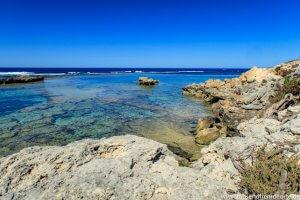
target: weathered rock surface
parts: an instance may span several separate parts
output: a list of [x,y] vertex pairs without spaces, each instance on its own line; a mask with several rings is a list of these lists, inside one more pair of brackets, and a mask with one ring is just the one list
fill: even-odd
[[[255,68],[243,74],[237,79],[224,80],[224,82],[216,81],[209,81],[205,83],[189,85],[183,89],[183,93],[199,97],[212,104],[212,108],[218,116],[222,122],[226,122],[230,128],[234,127],[236,134],[218,138],[208,146],[201,150],[202,157],[197,161],[192,164],[192,167],[200,170],[200,174],[204,174],[212,180],[217,180],[221,176],[220,181],[225,182],[229,180],[235,180],[239,182],[242,167],[241,163],[252,163],[254,154],[259,148],[266,146],[267,150],[275,152],[279,150],[288,157],[296,155],[300,155],[300,97],[289,93],[284,96],[284,98],[276,103],[269,102],[269,97],[276,94],[277,86],[283,82],[285,76],[295,77],[299,77],[300,73],[299,61],[293,61],[293,62],[276,66],[274,69],[259,69]],[[197,125],[203,128],[211,127],[213,123],[208,120],[204,120]],[[207,140],[211,137],[207,135]],[[299,195],[299,190],[295,192]]]
[[212,128],[207,128],[203,130],[199,131],[195,137],[195,141],[199,144],[205,145],[209,144],[213,141],[217,139],[220,135],[219,136],[219,132],[218,128],[214,127]]
[[217,118],[207,117],[203,117],[205,118],[200,118],[198,121],[198,123],[194,131],[195,135],[195,142],[202,145],[207,145],[214,141],[221,136],[226,136],[227,131],[227,127],[222,124]]
[[278,89],[284,82],[284,77],[288,75],[297,76],[294,74],[300,73],[300,60],[296,60],[278,65],[273,68],[260,68],[254,67],[248,71],[242,74],[239,78],[227,79],[223,81],[217,80],[209,80],[204,83],[189,85],[183,88],[183,95],[189,95],[198,97],[211,104],[213,112],[228,126],[228,134],[233,135],[238,132],[237,127],[241,122],[262,114],[266,108],[270,107],[270,97],[275,95]]
[[259,118],[255,117],[249,120],[242,122],[238,127],[241,136],[232,137],[218,138],[217,140],[201,150],[202,156],[199,160],[193,163],[193,167],[200,170],[200,172],[205,174],[215,181],[219,172],[223,177],[222,182],[227,177],[231,177],[231,179],[239,181],[240,174],[238,170],[241,162],[252,163],[253,153],[260,148],[266,145],[267,149],[275,151],[279,149],[284,149],[283,153],[288,156],[297,154],[300,155],[300,150],[299,146],[300,142],[299,128],[299,124],[300,113],[297,109],[299,108],[299,104],[292,106],[284,110],[297,110],[297,112],[285,117],[282,121],[272,118]]
[[300,65],[299,60],[293,60],[295,61],[291,61],[284,63],[280,64],[276,66],[275,65],[275,70],[277,74],[281,76],[285,76],[294,72],[297,70],[298,67],[298,70]]
[[44,77],[40,76],[15,76],[17,77],[5,78],[0,79],[0,84],[5,84],[3,85],[7,84],[20,83],[28,83],[42,81],[44,80]]
[[[21,199],[94,199],[144,199],[218,199],[229,191],[237,191],[237,187],[234,185],[235,181],[228,178],[225,184],[210,178],[195,169],[184,167],[179,167],[177,162],[165,145],[156,142],[151,140],[135,136],[121,136],[98,140],[84,140],[72,143],[66,146],[60,147],[33,147],[25,149],[16,154],[0,159],[0,199],[12,199],[16,200]],[[224,168],[231,163],[224,164]]]
[[156,85],[160,82],[157,80],[156,80],[146,77],[140,77],[139,80],[139,85],[150,86]]

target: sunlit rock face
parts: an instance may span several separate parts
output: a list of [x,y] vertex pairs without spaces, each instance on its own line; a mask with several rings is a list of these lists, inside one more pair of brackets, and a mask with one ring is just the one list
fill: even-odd
[[[239,78],[229,79],[223,81],[217,80],[209,80],[204,83],[189,85],[183,88],[183,94],[195,96],[211,104],[213,111],[218,117],[221,124],[227,126],[227,137],[221,137],[222,134],[218,134],[217,123],[210,118],[200,118],[195,130],[195,141],[199,143],[211,143],[201,150],[201,158],[193,163],[192,167],[200,170],[200,174],[206,174],[209,180],[219,180],[224,183],[229,180],[236,180],[248,178],[249,174],[254,185],[258,183],[258,179],[253,179],[254,172],[253,168],[257,164],[262,164],[267,161],[257,160],[257,152],[263,149],[271,154],[270,158],[275,155],[280,155],[291,160],[295,157],[295,163],[300,164],[299,156],[300,152],[299,144],[300,140],[299,118],[300,114],[300,92],[299,94],[300,60],[285,63],[278,65],[273,68],[261,69],[255,67],[241,75]],[[274,186],[277,194],[282,191],[286,194],[291,194],[287,189],[281,191],[279,182]],[[240,191],[250,191],[253,189],[253,185],[245,187],[240,185]],[[259,187],[265,188],[272,184],[269,180]],[[245,173],[245,166],[250,166],[251,173]],[[298,194],[300,192],[295,190],[292,194]],[[283,173],[289,173],[290,177],[291,172],[286,171]],[[291,178],[286,183],[290,183]],[[244,192],[245,195],[250,193]],[[288,188],[288,184],[284,186]]]
[[280,64],[272,68],[260,68],[254,67],[244,73],[239,77],[230,79],[225,79],[224,81],[218,80],[208,80],[204,83],[195,84],[191,84],[183,88],[182,95],[189,95],[198,97],[211,104],[213,112],[223,120],[228,126],[229,134],[233,134],[238,131],[237,127],[242,121],[247,120],[260,115],[271,105],[270,98],[276,96],[276,92],[283,86],[285,79],[292,77],[299,76],[300,72],[300,60],[296,60]]
[[204,175],[200,174],[198,170],[179,166],[172,153],[167,149],[166,145],[147,139],[135,136],[119,136],[100,140],[84,140],[72,143],[63,147],[33,147],[25,149],[16,154],[0,159],[0,195],[1,199],[13,199],[17,200],[26,199],[130,199],[134,200],[155,199],[172,199],[176,200],[189,199],[216,199],[226,194],[226,190],[236,191],[236,187],[233,180],[222,184],[218,181],[207,179]]

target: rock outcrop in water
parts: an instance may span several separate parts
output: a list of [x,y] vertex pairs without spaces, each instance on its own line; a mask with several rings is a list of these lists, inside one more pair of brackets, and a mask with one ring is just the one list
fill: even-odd
[[44,80],[44,77],[40,76],[14,76],[16,77],[4,78],[0,78],[0,86],[2,83],[2,85],[18,83],[28,83],[42,81]]
[[233,184],[235,180],[229,180],[226,184],[213,180],[207,180],[206,176],[195,169],[184,167],[179,167],[171,152],[167,149],[166,145],[147,139],[135,136],[120,136],[107,139],[97,140],[84,140],[72,143],[66,146],[60,147],[33,147],[25,149],[16,154],[0,159],[0,199],[12,199],[16,200],[23,199],[103,199],[131,199],[135,200],[154,199],[176,199],[180,200],[185,199],[219,199],[220,196],[225,195],[227,190],[236,191],[237,187]]
[[146,77],[139,77],[139,85],[149,86],[153,86],[158,84],[159,82],[160,81],[156,80]]

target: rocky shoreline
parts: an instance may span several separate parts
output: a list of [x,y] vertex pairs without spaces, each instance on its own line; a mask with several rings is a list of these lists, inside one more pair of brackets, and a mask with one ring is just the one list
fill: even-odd
[[269,97],[273,97],[279,89],[284,83],[285,77],[294,77],[299,76],[300,72],[299,60],[280,64],[272,68],[260,68],[254,67],[237,78],[221,80],[209,80],[204,83],[189,85],[183,88],[182,94],[193,96],[200,98],[209,104],[210,104],[213,111],[219,119],[227,125],[229,135],[233,135],[238,132],[237,127],[241,122],[263,114],[272,104]]
[[300,60],[280,64],[272,68],[253,68],[239,77],[222,81],[218,80],[209,80],[205,83],[193,84],[183,88],[183,94],[198,97],[210,104],[217,117],[200,119],[194,131],[195,135],[195,142],[208,145],[201,150],[202,157],[187,167],[179,166],[178,162],[179,158],[168,149],[166,145],[145,138],[134,136],[121,136],[98,140],[83,140],[61,147],[32,147],[24,149],[18,153],[0,159],[0,199],[129,199],[211,199],[215,200],[224,199],[248,199],[249,195],[266,195],[275,194],[297,199],[299,194],[300,160],[300,80]]
[[40,76],[14,76],[16,77],[4,78],[0,78],[0,85],[14,84],[23,83],[30,83],[34,82],[43,81],[44,79],[44,77]]
[[[209,119],[200,119],[197,127],[195,131],[195,140],[212,144],[201,150],[202,157],[191,166],[205,173],[212,179],[216,179],[216,174],[221,174],[218,178],[221,182],[225,179],[238,180],[234,184],[239,187],[238,191],[245,195],[250,195],[257,194],[259,189],[262,190],[269,185],[272,180],[263,182],[258,178],[265,176],[261,169],[254,169],[254,166],[258,166],[267,162],[266,172],[274,170],[271,166],[276,167],[278,164],[271,163],[272,157],[277,156],[288,160],[295,159],[295,164],[298,188],[293,190],[293,192],[281,188],[289,188],[288,183],[293,182],[283,174],[288,174],[287,170],[282,167],[273,186],[273,192],[260,191],[261,193],[270,194],[300,194],[299,184],[300,184],[300,114],[300,60],[280,64],[274,67],[264,69],[255,67],[243,74],[239,78],[235,78],[222,81],[218,80],[209,80],[204,83],[190,85],[183,88],[183,95],[189,95],[197,97],[210,104],[213,111],[219,120],[222,127],[227,127],[227,133],[222,132],[216,128],[216,123]],[[263,155],[272,154],[265,160],[259,160],[256,153],[263,149]],[[255,182],[246,186],[240,183],[249,181],[246,179],[251,179]],[[253,170],[250,174],[245,172],[249,169]],[[261,185],[254,190],[254,184]],[[280,184],[280,177],[284,180]]]

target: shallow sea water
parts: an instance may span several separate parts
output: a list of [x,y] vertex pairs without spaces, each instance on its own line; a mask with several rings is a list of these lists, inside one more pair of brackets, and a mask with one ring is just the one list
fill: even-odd
[[[135,73],[125,74],[109,75],[87,75],[65,76],[48,78],[43,82],[22,85],[0,86],[0,157],[13,153],[25,147],[40,145],[64,145],[70,142],[86,138],[100,138],[128,134],[135,134],[156,140],[160,142],[179,147],[185,151],[192,154],[198,152],[201,147],[195,144],[191,131],[198,118],[212,114],[208,108],[198,99],[181,95],[181,88],[188,84],[202,82],[210,78],[217,78],[221,79],[234,77],[233,76],[211,75],[154,74],[139,74]],[[142,87],[137,84],[138,76],[147,76],[160,80],[159,85],[151,88]]]

